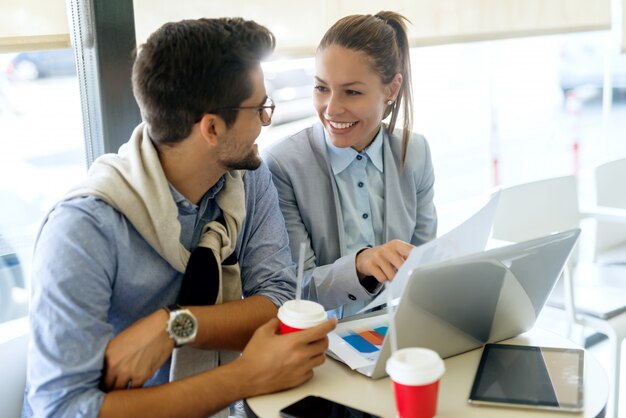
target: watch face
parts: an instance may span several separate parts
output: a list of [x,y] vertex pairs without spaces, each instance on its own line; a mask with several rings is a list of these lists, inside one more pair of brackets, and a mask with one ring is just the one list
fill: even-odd
[[181,338],[187,338],[192,336],[195,332],[196,328],[196,324],[195,320],[191,315],[184,313],[179,313],[174,319],[171,324],[171,331],[176,337]]

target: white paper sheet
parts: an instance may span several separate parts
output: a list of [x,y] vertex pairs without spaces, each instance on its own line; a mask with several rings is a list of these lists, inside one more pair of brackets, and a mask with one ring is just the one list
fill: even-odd
[[388,299],[387,292],[391,291],[393,299],[399,298],[402,294],[413,269],[420,266],[470,254],[484,250],[490,235],[499,199],[500,192],[496,191],[490,198],[486,205],[464,222],[449,232],[431,241],[414,248],[407,259],[400,268],[391,283],[371,302],[358,313],[383,305]]

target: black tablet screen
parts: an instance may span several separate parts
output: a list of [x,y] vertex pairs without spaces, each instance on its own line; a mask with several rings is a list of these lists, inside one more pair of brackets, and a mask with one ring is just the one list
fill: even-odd
[[470,401],[478,403],[502,403],[514,406],[540,407],[555,409],[581,410],[583,401],[583,369],[584,351],[580,349],[569,349],[499,344],[485,344],[482,356],[470,396]]

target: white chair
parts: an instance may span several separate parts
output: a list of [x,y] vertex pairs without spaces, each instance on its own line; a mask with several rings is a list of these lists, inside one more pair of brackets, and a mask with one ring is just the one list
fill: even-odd
[[[613,276],[626,276],[626,266],[613,266],[608,270],[600,266],[578,263],[579,259],[578,248],[575,248],[561,279],[547,303],[565,310],[568,320],[573,323],[594,329],[608,336],[612,361],[611,386],[607,416],[617,416],[619,403],[619,387],[621,344],[626,335],[626,281],[621,286]],[[583,216],[579,209],[577,179],[573,176],[563,176],[503,188],[501,194],[492,234],[493,239],[518,242],[559,231],[579,227]],[[603,219],[618,221],[626,226],[626,218],[608,216]],[[584,230],[579,241],[579,249],[586,238]],[[612,309],[607,311],[607,305],[612,305]],[[622,269],[620,273],[614,269]]]
[[0,323],[27,315],[28,311],[28,296],[25,287],[23,272],[21,266],[20,261],[17,255],[9,246],[6,240],[0,234]]
[[27,350],[29,329],[27,316],[21,318],[9,321],[0,324],[0,416],[4,418],[17,418],[20,416],[23,400],[24,389],[26,380],[26,370]]
[[[594,172],[596,199],[595,204],[598,206],[592,209],[595,213],[600,213],[606,216],[626,217],[626,192],[623,187],[626,179],[626,158],[621,158],[600,164],[595,167]],[[612,221],[605,221],[598,219],[596,224],[595,261],[605,264],[626,264],[626,223],[619,225]]]
[[14,281],[13,277],[8,275],[4,269],[0,268],[0,323],[9,320],[12,315],[12,309],[13,305],[12,296],[12,290],[14,286]]
[[27,291],[23,288],[15,286],[15,282],[14,279],[8,270],[4,269],[0,265],[0,323],[25,316],[28,314],[28,298]]

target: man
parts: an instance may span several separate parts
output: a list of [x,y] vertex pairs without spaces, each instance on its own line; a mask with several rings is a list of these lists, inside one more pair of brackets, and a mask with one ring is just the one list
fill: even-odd
[[[294,296],[294,274],[286,232],[269,171],[261,162],[254,142],[263,126],[270,124],[273,107],[266,94],[259,61],[272,52],[276,41],[267,29],[251,21],[234,18],[191,20],[167,24],[156,31],[138,51],[133,70],[133,89],[145,120],[117,154],[105,155],[93,163],[85,182],[72,190],[49,214],[38,238],[33,266],[31,335],[24,416],[49,417],[92,416],[111,417],[205,416],[216,413],[238,399],[297,386],[312,377],[312,368],[322,363],[327,345],[326,334],[334,328],[334,320],[298,333],[277,336],[277,306]],[[225,365],[225,351],[242,351],[242,355]]]

